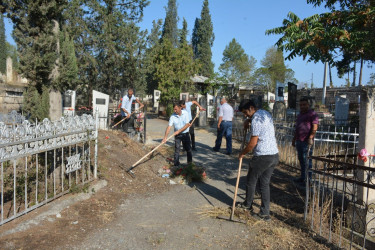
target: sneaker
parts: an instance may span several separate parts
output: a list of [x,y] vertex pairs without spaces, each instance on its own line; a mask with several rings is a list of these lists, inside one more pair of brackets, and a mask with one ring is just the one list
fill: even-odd
[[253,208],[251,208],[244,202],[239,202],[237,203],[236,204],[236,208],[244,209],[245,210],[249,210],[251,213],[253,210]]
[[252,216],[258,220],[262,220],[267,222],[271,220],[271,217],[269,215],[257,214],[253,214]]

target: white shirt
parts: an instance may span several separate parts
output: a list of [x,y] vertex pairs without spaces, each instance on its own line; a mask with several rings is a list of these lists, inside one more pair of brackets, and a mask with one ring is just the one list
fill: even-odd
[[[169,126],[174,126],[174,131],[177,131],[185,126],[190,121],[189,118],[188,113],[186,110],[182,110],[181,112],[181,116],[175,113],[172,114],[169,120]],[[187,129],[182,132],[182,133],[186,133],[189,132],[189,126]]]
[[192,102],[187,102],[185,103],[186,107],[185,109],[188,113],[189,117],[189,121],[191,121],[192,120],[191,107],[193,104]]
[[232,107],[227,103],[224,103],[224,104],[220,106],[219,113],[219,117],[223,117],[222,120],[225,121],[231,121],[233,120],[233,116],[234,112]]
[[132,103],[132,102],[136,100],[136,98],[133,94],[130,99],[129,99],[128,95],[125,95],[122,100],[121,111],[122,116],[126,116],[125,112],[122,110],[123,108],[127,110],[126,111],[130,114],[131,113]]

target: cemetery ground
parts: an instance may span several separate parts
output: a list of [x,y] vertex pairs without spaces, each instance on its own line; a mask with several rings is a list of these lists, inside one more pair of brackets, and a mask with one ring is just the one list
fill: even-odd
[[[237,214],[246,220],[246,224],[217,219],[217,215],[229,215],[237,175],[239,143],[233,143],[234,152],[232,156],[211,152],[216,136],[212,131],[204,129],[196,129],[197,151],[193,151],[193,161],[206,168],[207,178],[204,182],[181,184],[176,179],[162,178],[160,173],[164,166],[168,166],[166,159],[173,156],[173,141],[169,142],[150,158],[134,168],[135,179],[124,171],[149,151],[154,146],[160,143],[168,122],[157,118],[147,120],[148,137],[146,146],[130,139],[120,131],[99,131],[99,160],[98,179],[86,186],[73,188],[71,193],[0,227],[0,249],[179,249],[328,249],[333,247],[317,235],[310,231],[303,219],[304,203],[304,192],[302,187],[295,186],[291,179],[298,175],[282,166],[276,167],[271,183],[271,222],[256,221],[244,210],[237,210]],[[242,172],[238,201],[242,201],[245,195],[245,182],[248,164],[246,159]],[[186,153],[182,153],[181,163],[186,163]],[[257,198],[255,209],[259,209],[260,202]]]

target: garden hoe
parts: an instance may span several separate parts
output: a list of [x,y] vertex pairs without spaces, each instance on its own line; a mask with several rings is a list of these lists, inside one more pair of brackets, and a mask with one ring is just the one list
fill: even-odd
[[[238,189],[241,172],[242,162],[242,157],[239,162],[238,172],[237,177],[235,189],[233,201],[233,203],[230,216],[229,218],[222,216],[218,216],[217,218],[231,221],[235,222],[244,223],[246,224],[246,221],[241,220],[237,220],[233,218],[234,216],[236,201]],[[245,144],[246,139],[247,135],[247,131],[246,130],[244,137],[241,147],[241,151],[242,150]]]
[[[133,171],[132,171],[137,165],[139,163],[144,159],[151,154],[156,150],[162,145],[165,143],[165,142],[161,142],[158,146],[153,149],[139,160],[135,163],[128,169],[125,171],[128,173],[134,178],[135,178],[135,175]],[[193,124],[196,119],[199,115],[199,113],[200,113],[199,108],[195,117],[192,121],[191,124]],[[171,136],[166,139],[166,143],[169,139],[171,139],[174,135],[173,133]]]

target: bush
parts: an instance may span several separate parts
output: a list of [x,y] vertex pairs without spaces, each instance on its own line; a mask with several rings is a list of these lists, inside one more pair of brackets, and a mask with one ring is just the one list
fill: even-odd
[[29,118],[28,119],[34,122],[37,121],[35,120],[41,121],[45,118],[49,118],[49,88],[44,86],[42,90],[42,93],[39,93],[35,87],[31,86],[25,91],[24,96],[24,102],[23,111],[28,114]]
[[170,117],[173,113],[174,112],[173,109],[173,104],[169,103],[167,106],[166,110],[167,116],[168,117]]

